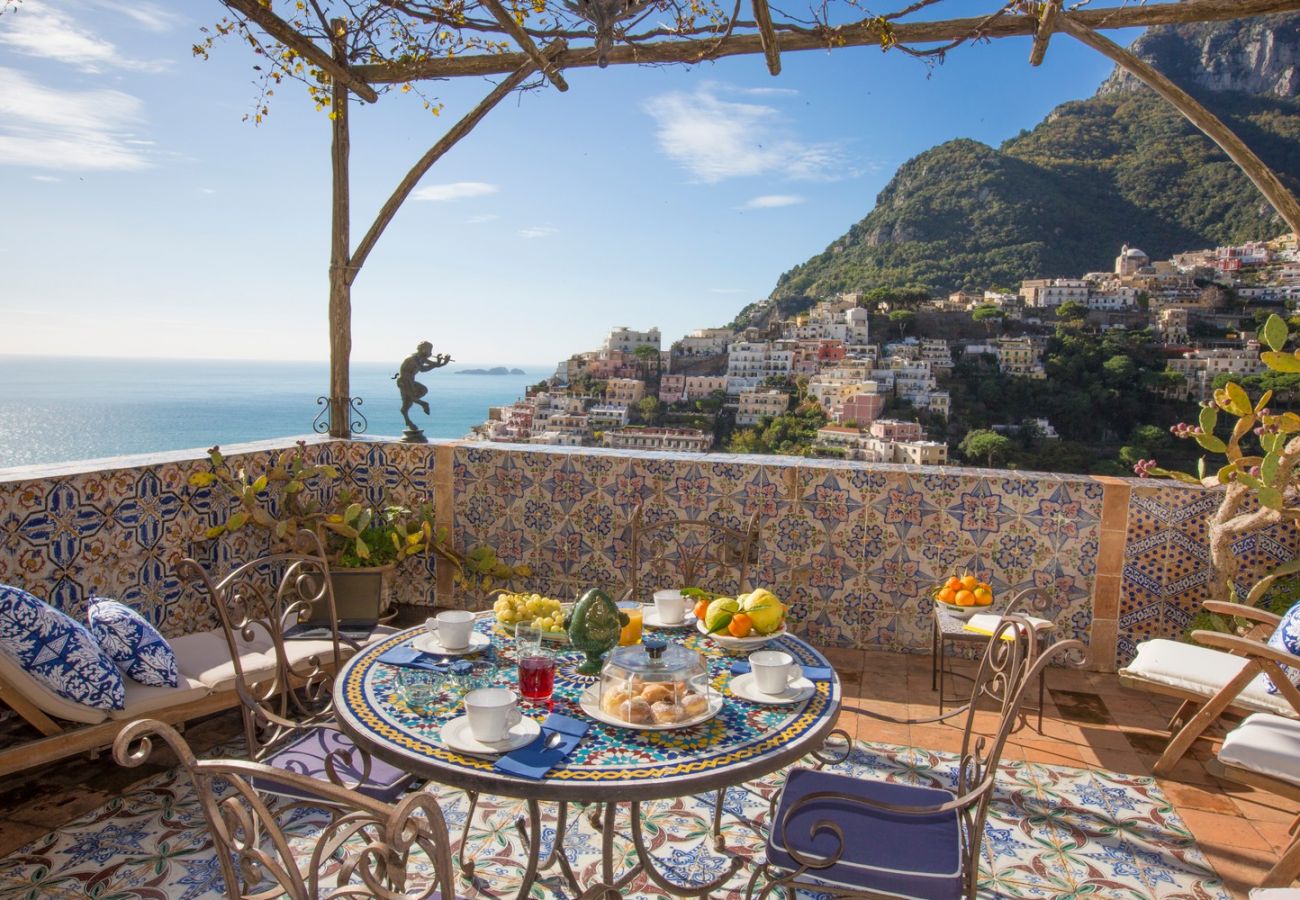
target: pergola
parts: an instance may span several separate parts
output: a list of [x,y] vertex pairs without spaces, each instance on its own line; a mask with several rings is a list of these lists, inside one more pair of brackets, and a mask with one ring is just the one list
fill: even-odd
[[[423,175],[512,91],[549,85],[566,92],[565,69],[599,66],[689,64],[738,55],[762,55],[769,73],[780,74],[782,53],[869,45],[936,60],[962,44],[1016,36],[1033,36],[1029,65],[1040,66],[1054,34],[1063,33],[1102,53],[1162,96],[1219,146],[1241,168],[1291,229],[1300,234],[1300,204],[1265,163],[1217,117],[1158,71],[1101,33],[1111,29],[1238,19],[1300,10],[1300,0],[1191,0],[1092,7],[1092,0],[1065,6],[1063,0],[992,0],[986,16],[915,21],[916,14],[952,6],[951,0],[916,0],[884,15],[872,14],[854,0],[816,5],[802,19],[772,7],[767,0],[737,0],[729,10],[709,0],[221,0],[233,15],[216,26],[216,35],[239,34],[268,65],[262,76],[276,84],[286,77],[304,80],[320,106],[329,105],[332,122],[332,223],[329,271],[330,435],[350,436],[351,287],[375,244]],[[384,89],[400,84],[406,91],[431,80],[506,75],[472,110],[452,125],[404,175],[355,247],[352,243],[349,186],[349,101],[376,103]]]

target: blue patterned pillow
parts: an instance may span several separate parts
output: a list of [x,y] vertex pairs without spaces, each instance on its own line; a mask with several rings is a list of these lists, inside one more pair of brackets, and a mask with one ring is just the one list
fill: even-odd
[[130,678],[143,685],[159,687],[176,687],[178,683],[177,660],[171,647],[159,632],[137,612],[116,600],[98,599],[93,601],[87,613],[90,630],[102,649]]
[[119,710],[124,708],[124,684],[120,673],[86,628],[57,609],[18,588],[0,585],[0,649],[27,672],[64,698],[96,709]]
[[[1295,603],[1282,618],[1267,643],[1272,648],[1300,656],[1300,603]],[[1300,687],[1300,671],[1293,667],[1282,666],[1285,674]],[[1279,694],[1278,688],[1268,676],[1263,676],[1269,694]]]

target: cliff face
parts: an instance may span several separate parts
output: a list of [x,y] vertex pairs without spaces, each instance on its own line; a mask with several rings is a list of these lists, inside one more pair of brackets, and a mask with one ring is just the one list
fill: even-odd
[[[1235,92],[1289,98],[1300,92],[1300,14],[1293,13],[1224,23],[1201,23],[1152,29],[1137,38],[1129,48],[1187,90],[1194,92]],[[1100,87],[1098,94],[1142,90],[1146,88],[1128,72],[1118,69]]]
[[[1119,70],[1090,98],[1060,105],[1039,125],[994,149],[970,140],[949,141],[906,162],[876,199],[875,209],[818,255],[781,275],[773,299],[811,298],[881,286],[923,285],[934,291],[1014,285],[1024,277],[1073,275],[1108,268],[1122,243],[1136,244],[1157,259],[1190,248],[1276,236],[1285,226],[1233,163],[1174,109]],[[1132,44],[1133,50],[1197,96],[1228,123],[1296,191],[1300,178],[1300,13],[1242,21],[1151,29]]]

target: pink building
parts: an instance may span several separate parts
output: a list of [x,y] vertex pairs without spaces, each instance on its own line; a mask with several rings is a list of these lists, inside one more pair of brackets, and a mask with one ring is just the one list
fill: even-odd
[[818,361],[823,363],[832,362],[838,362],[844,360],[846,356],[844,341],[831,339],[819,341],[817,357]]
[[686,399],[686,375],[665,375],[661,377],[659,395],[659,400],[665,404],[671,404]]
[[870,434],[879,440],[896,441],[918,441],[924,437],[924,431],[919,423],[888,419],[877,419],[870,424]]
[[883,410],[885,403],[885,397],[880,394],[871,394],[862,393],[856,394],[833,406],[831,414],[833,421],[840,423],[854,421],[860,426],[865,426],[875,422]]

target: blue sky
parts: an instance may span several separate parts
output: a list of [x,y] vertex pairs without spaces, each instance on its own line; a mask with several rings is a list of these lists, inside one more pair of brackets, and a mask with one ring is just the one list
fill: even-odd
[[[1089,95],[1111,68],[1100,56],[1058,35],[1042,68],[1029,68],[1027,38],[961,48],[934,70],[904,55],[866,48],[784,54],[782,75],[768,76],[761,55],[687,67],[583,69],[567,73],[569,92],[546,88],[507,99],[429,173],[380,241],[354,286],[354,359],[397,360],[423,338],[462,361],[547,363],[596,345],[610,325],[659,326],[670,340],[695,328],[723,324],[744,304],[768,295],[782,271],[820,251],[870,210],[877,194],[901,162],[944,140],[964,136],[995,144],[1034,125],[1057,103]],[[325,357],[329,202],[329,123],[297,84],[282,84],[261,127],[241,121],[257,101],[253,56],[237,42],[218,43],[207,62],[191,56],[190,47],[223,10],[217,2],[121,3],[111,0],[29,0],[0,17],[0,192],[8,215],[0,239],[0,354],[313,359]],[[353,243],[410,164],[492,87],[475,78],[428,88],[446,105],[440,118],[423,111],[416,96],[391,93],[352,114]],[[991,4],[972,1],[950,11],[975,13]]]

